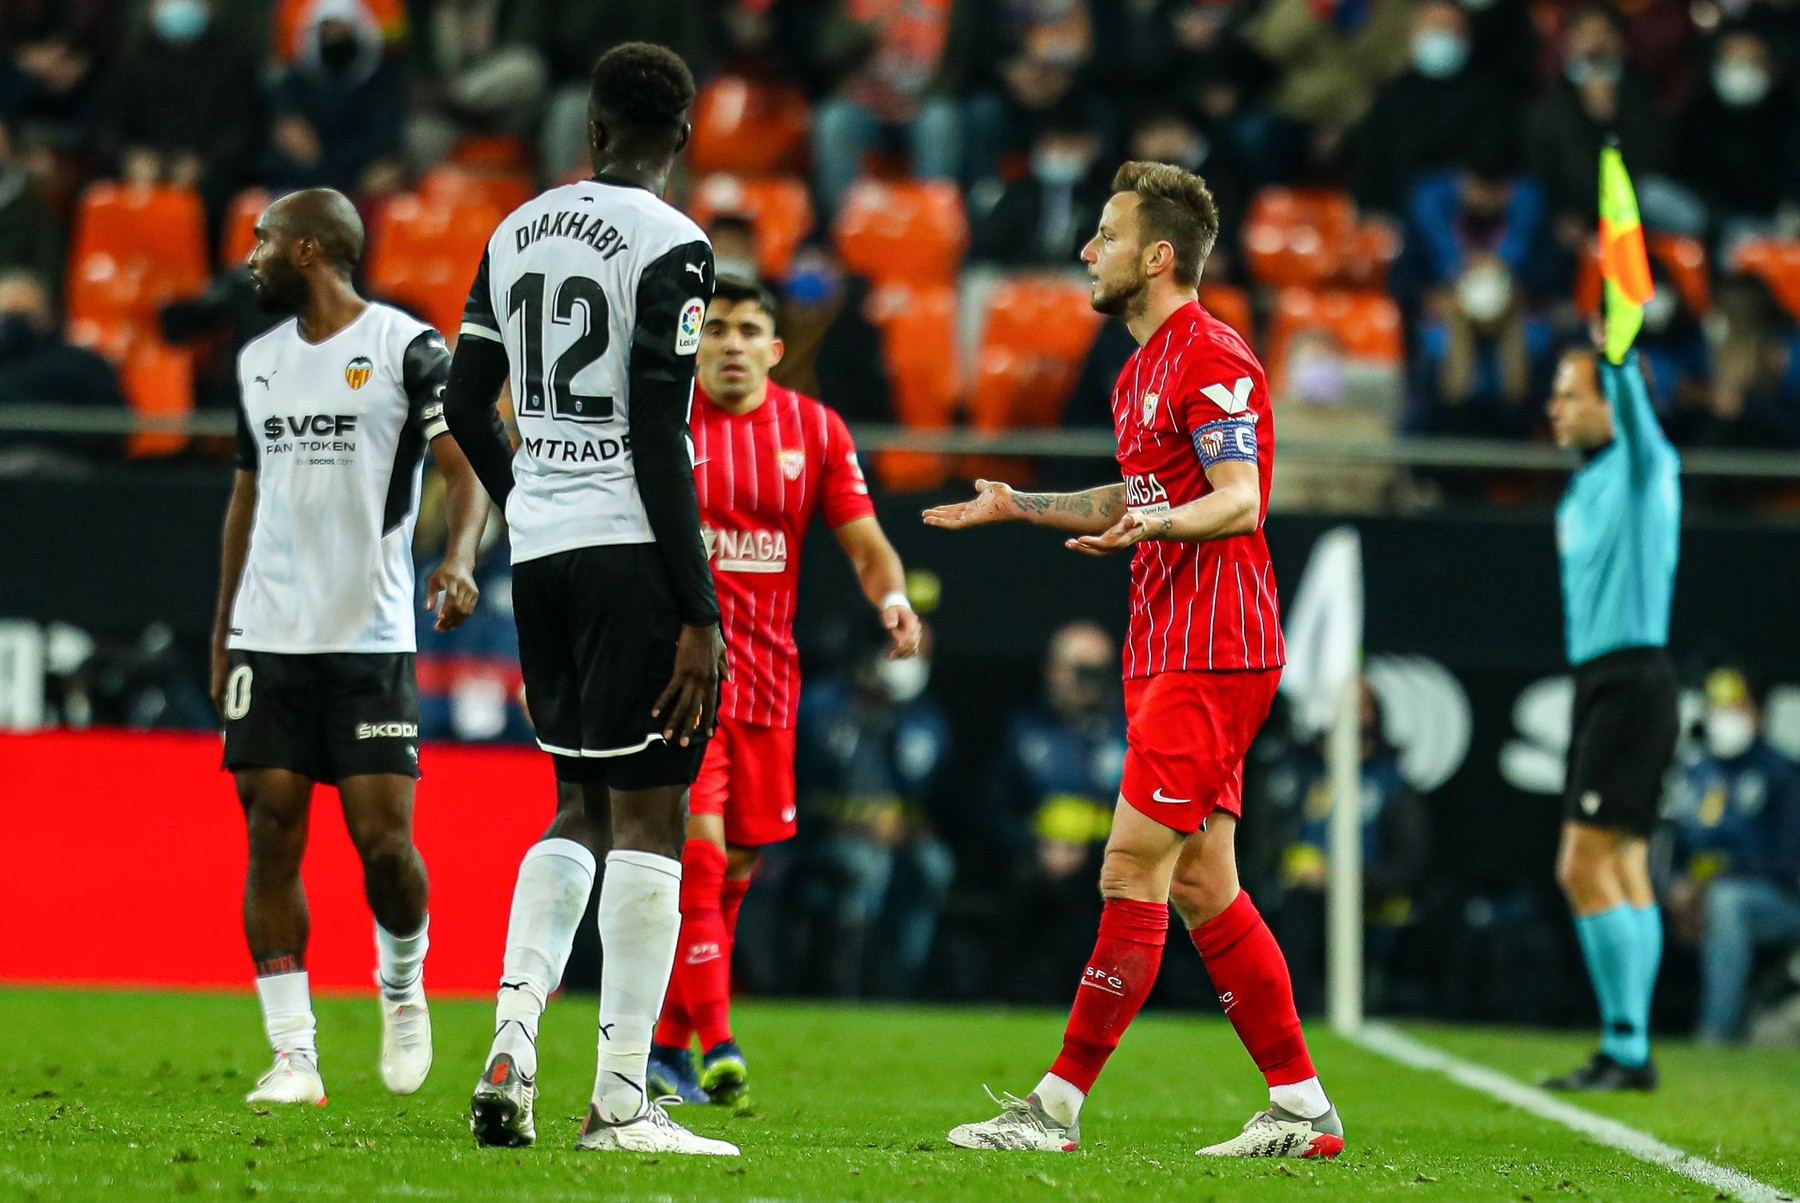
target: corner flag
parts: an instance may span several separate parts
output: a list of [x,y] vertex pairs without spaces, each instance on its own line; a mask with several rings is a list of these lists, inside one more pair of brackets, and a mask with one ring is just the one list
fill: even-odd
[[1643,230],[1633,187],[1617,146],[1608,146],[1601,149],[1599,187],[1600,238],[1603,282],[1603,305],[1606,358],[1614,364],[1622,363],[1642,325],[1643,307],[1654,292]]

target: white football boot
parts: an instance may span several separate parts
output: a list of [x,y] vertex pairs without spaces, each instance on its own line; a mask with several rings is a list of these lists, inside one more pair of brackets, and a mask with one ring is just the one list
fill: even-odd
[[614,1122],[602,1119],[597,1105],[592,1102],[576,1147],[581,1150],[638,1152],[714,1156],[739,1156],[739,1150],[734,1144],[697,1135],[671,1120],[661,1100],[650,1100],[642,1113],[632,1119]]
[[1344,1150],[1345,1143],[1341,1121],[1334,1106],[1322,1115],[1309,1120],[1272,1105],[1269,1109],[1258,1113],[1247,1122],[1239,1135],[1229,1140],[1198,1150],[1197,1156],[1268,1158],[1334,1159]]
[[533,1108],[536,1090],[535,1080],[520,1073],[511,1054],[501,1053],[493,1056],[474,1092],[471,1104],[471,1128],[479,1144],[491,1147],[519,1148],[531,1146],[535,1140]]
[[1066,1126],[1058,1124],[1044,1110],[1035,1093],[1023,1099],[1005,1093],[996,1097],[989,1088],[988,1095],[1004,1108],[1000,1115],[987,1121],[960,1125],[949,1133],[947,1139],[952,1146],[970,1149],[1051,1152],[1075,1152],[1079,1146],[1079,1121]]
[[410,1095],[419,1090],[426,1079],[433,1061],[432,1032],[429,1012],[422,990],[409,999],[397,1002],[382,998],[382,1041],[380,1059],[380,1074],[390,1092],[400,1095]]
[[314,1057],[304,1053],[276,1053],[273,1067],[258,1080],[255,1088],[246,1095],[246,1102],[254,1104],[304,1104],[322,1106],[327,1102],[326,1091]]

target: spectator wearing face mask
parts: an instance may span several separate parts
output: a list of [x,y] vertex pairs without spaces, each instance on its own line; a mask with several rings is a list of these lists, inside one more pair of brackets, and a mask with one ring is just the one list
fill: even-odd
[[[58,334],[45,281],[23,270],[0,273],[0,409],[17,406],[73,406],[123,414],[128,407],[111,364],[88,351],[65,343]],[[119,459],[124,441],[117,435],[80,435],[25,432],[0,435],[0,475],[50,468],[86,467]]]
[[318,0],[312,7],[299,58],[274,87],[271,145],[266,164],[270,184],[279,190],[326,186],[353,195],[379,194],[399,186],[406,111],[405,85],[399,66],[386,58],[380,29],[361,0]]
[[1464,166],[1515,153],[1518,135],[1512,102],[1506,87],[1490,67],[1472,59],[1471,19],[1459,0],[1424,0],[1414,12],[1407,70],[1382,86],[1367,117],[1355,134],[1357,151],[1352,170],[1352,193],[1365,217],[1376,216],[1398,227],[1414,184],[1427,172]]
[[771,379],[783,386],[820,398],[849,421],[890,423],[896,420],[881,333],[868,315],[872,288],[869,280],[845,270],[831,252],[820,244],[800,248],[782,285],[779,321],[787,350],[771,373]]
[[1511,175],[1503,162],[1489,162],[1462,172],[1427,177],[1413,192],[1407,241],[1390,283],[1408,316],[1416,346],[1407,428],[1420,433],[1482,434],[1516,438],[1527,436],[1537,420],[1529,402],[1547,386],[1554,351],[1551,327],[1543,314],[1548,302],[1566,289],[1566,278],[1553,270],[1558,258],[1548,244],[1543,197],[1534,181]]
[[215,226],[260,148],[262,124],[259,65],[247,47],[218,25],[210,0],[154,0],[150,7],[148,29],[120,56],[106,109],[106,147],[123,178],[140,184],[165,183],[199,190]]
[[970,256],[976,261],[1010,268],[1066,268],[1077,262],[1081,248],[1092,236],[1111,189],[1094,169],[1102,147],[1100,137],[1077,111],[1065,108],[1044,122],[1032,147],[1027,175],[1002,185],[996,181],[977,187],[971,201],[976,214]]
[[1706,679],[1701,748],[1689,762],[1671,807],[1677,875],[1668,892],[1674,934],[1700,946],[1702,990],[1698,1035],[1702,1041],[1723,1042],[1738,1038],[1746,993],[1758,949],[1800,942],[1800,767],[1768,743],[1762,732],[1764,693],[1746,671],[1730,666],[1715,669]]
[[1006,982],[1010,1002],[1047,1003],[1063,999],[1091,949],[1091,940],[1062,939],[1062,934],[1088,932],[1098,920],[1102,901],[1091,885],[1099,869],[1121,779],[1126,749],[1125,721],[1118,686],[1118,651],[1111,636],[1092,622],[1078,621],[1063,626],[1051,638],[1045,663],[1043,702],[1010,718],[991,796],[997,803],[993,819],[1013,911],[1007,930],[1031,929],[1042,937],[1010,947],[1000,980]]
[[1779,211],[1787,210],[1800,219],[1800,107],[1767,42],[1750,28],[1738,28],[1722,34],[1714,45],[1707,83],[1690,108],[1682,129],[1677,167],[1681,179],[1705,201],[1722,250],[1743,236],[1771,234]]
[[[1336,335],[1319,327],[1298,330],[1288,342],[1276,387],[1275,416],[1283,437],[1323,445],[1346,442],[1371,444],[1391,441],[1395,432],[1394,370],[1349,359]],[[1395,478],[1395,469],[1382,465],[1320,463],[1293,455],[1276,461],[1270,506],[1312,512],[1376,512],[1388,497]]]
[[1656,173],[1665,169],[1671,139],[1649,83],[1626,66],[1622,23],[1612,8],[1591,3],[1572,11],[1565,21],[1561,60],[1563,77],[1528,112],[1525,139],[1529,170],[1544,186],[1557,239],[1571,252],[1583,246],[1597,228],[1599,152],[1609,136],[1616,136],[1622,156],[1634,178],[1646,225],[1667,228],[1694,223],[1690,212],[1680,224],[1658,220],[1658,206],[1681,208],[1679,201],[1664,204]]
[[918,655],[904,660],[886,658],[887,642],[869,647],[848,679],[822,679],[805,685],[800,706],[796,769],[802,853],[837,881],[833,993],[850,996],[910,998],[932,946],[938,915],[954,875],[955,857],[933,831],[930,815],[950,746],[950,728],[942,709],[930,693],[929,634]]

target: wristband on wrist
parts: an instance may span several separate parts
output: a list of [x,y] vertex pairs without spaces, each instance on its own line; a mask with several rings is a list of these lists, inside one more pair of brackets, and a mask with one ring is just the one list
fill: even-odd
[[890,608],[897,607],[910,612],[913,608],[905,592],[900,590],[894,590],[886,594],[879,604],[878,609],[884,612]]

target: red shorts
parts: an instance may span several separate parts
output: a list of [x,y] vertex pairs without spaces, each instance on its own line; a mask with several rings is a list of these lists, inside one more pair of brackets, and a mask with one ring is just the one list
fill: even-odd
[[1241,818],[1243,765],[1248,749],[1270,710],[1280,678],[1280,668],[1254,670],[1169,672],[1124,681],[1128,746],[1120,794],[1135,809],[1169,828],[1186,833],[1197,831],[1215,809]]
[[764,726],[721,717],[689,796],[690,814],[723,815],[726,841],[731,845],[758,846],[789,840],[796,834],[795,780],[795,729]]

